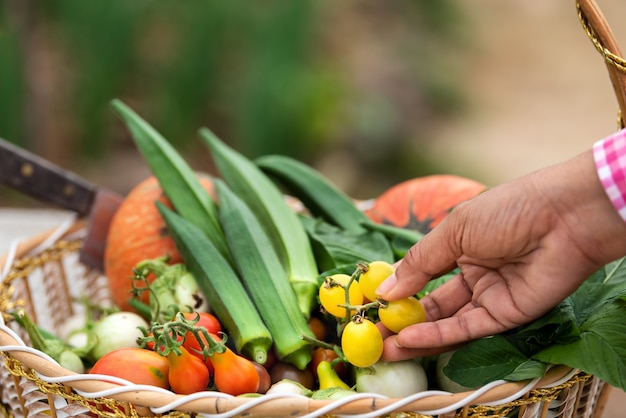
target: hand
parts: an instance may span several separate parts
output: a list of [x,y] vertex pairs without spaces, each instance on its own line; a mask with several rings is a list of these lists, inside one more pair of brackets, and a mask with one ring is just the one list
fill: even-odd
[[378,292],[383,299],[393,300],[415,294],[431,279],[459,267],[460,273],[422,299],[427,315],[427,322],[411,326],[386,338],[383,359],[391,360],[419,357],[449,350],[467,341],[502,332],[529,322],[543,315],[576,290],[580,284],[601,266],[626,254],[626,225],[610,202],[597,177],[592,152],[588,151],[569,161],[547,168],[494,188],[456,207],[446,219],[412,248],[391,276],[379,287]]

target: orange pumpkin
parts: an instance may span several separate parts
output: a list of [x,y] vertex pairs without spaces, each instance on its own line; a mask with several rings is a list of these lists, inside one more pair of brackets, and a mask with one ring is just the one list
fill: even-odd
[[[104,257],[104,273],[107,278],[113,301],[123,310],[135,311],[129,304],[131,296],[133,269],[138,262],[167,255],[171,264],[182,262],[182,258],[178,251],[172,238],[168,232],[167,227],[155,205],[155,201],[159,201],[172,209],[171,201],[164,195],[156,177],[151,176],[136,185],[125,198],[112,220],[108,234]],[[205,176],[197,176],[204,188],[214,197],[212,180]],[[148,292],[143,292],[141,300],[148,304]],[[148,277],[149,282],[154,280],[154,275]]]
[[456,205],[477,195],[488,188],[483,184],[468,178],[447,174],[436,174],[407,180],[392,187],[375,199],[370,209],[364,210],[368,217],[379,224],[388,224],[421,232],[426,233],[439,224]]

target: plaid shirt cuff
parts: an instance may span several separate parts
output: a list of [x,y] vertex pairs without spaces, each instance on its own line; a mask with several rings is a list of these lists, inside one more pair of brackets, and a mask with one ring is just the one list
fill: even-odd
[[626,221],[626,129],[623,129],[595,143],[593,147],[593,153],[596,167],[599,178],[609,198],[624,221]]

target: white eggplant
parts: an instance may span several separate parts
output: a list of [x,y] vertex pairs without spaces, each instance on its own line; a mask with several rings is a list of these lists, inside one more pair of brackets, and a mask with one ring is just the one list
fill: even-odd
[[105,316],[94,323],[91,332],[95,339],[95,344],[91,351],[91,357],[95,360],[97,360],[109,352],[119,348],[132,347],[138,347],[137,340],[140,337],[144,337],[140,327],[147,329],[149,325],[147,321],[137,314],[130,312],[120,311]]
[[362,393],[375,393],[394,398],[403,398],[413,394],[427,390],[428,386],[428,380],[425,372],[421,364],[414,360],[403,360],[405,361],[389,362],[379,361],[370,368],[360,368],[356,370],[356,391]]

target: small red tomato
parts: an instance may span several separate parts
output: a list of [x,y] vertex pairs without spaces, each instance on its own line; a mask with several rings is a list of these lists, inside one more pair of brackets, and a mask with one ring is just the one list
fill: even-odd
[[270,370],[270,375],[272,384],[276,383],[284,379],[288,379],[299,383],[309,389],[313,389],[315,385],[315,379],[311,370],[307,368],[300,370],[293,364],[281,361],[276,363]]
[[[218,335],[222,332],[222,327],[217,317],[209,313],[203,312],[198,313],[195,312],[191,313],[185,313],[184,315],[187,320],[193,320],[198,319],[195,325],[197,327],[201,327],[207,330],[208,333]],[[205,359],[202,353],[202,346],[192,332],[188,332],[185,337],[185,341],[183,345],[191,354],[203,360],[208,368],[210,373],[213,374],[214,369],[209,357]],[[206,346],[208,346],[205,337],[201,336],[200,338]]]
[[[192,320],[199,319],[194,326],[203,328],[210,334],[219,335],[222,331],[221,324],[215,316],[209,313],[201,312],[203,313],[197,313],[185,313],[184,315],[187,320]],[[195,354],[199,354],[197,352],[202,350],[201,344],[191,331],[186,334],[184,346],[191,352]],[[202,339],[206,346],[206,340]]]
[[269,373],[265,366],[255,362],[253,363],[257,370],[260,379],[259,383],[259,387],[256,392],[260,394],[265,394],[271,386],[271,378]]
[[[322,361],[326,361],[330,363],[335,359],[338,358],[338,354],[334,350],[326,348],[321,347],[317,347],[314,351],[312,356],[312,360],[310,364],[310,367],[313,374],[317,379],[317,367]],[[348,373],[348,368],[344,362],[337,362],[334,367],[335,371],[340,378],[346,378]]]
[[210,376],[209,371],[204,362],[197,357],[191,354],[183,347],[179,347],[182,353],[179,355],[174,352],[170,352],[167,357],[169,364],[169,381],[172,391],[178,394],[189,394],[199,392],[205,390],[209,384]]
[[[253,362],[244,357],[237,354],[225,346],[225,351],[222,353],[215,352],[211,357],[211,361],[214,367],[214,380],[217,390],[221,392],[236,396],[248,393],[256,393],[259,388],[260,382],[260,376]],[[210,336],[216,341],[220,341],[219,337],[215,335]]]
[[[145,344],[145,348],[149,349],[150,350],[154,350],[155,348],[155,343],[154,341],[150,341]],[[182,337],[181,336],[177,336],[177,341],[182,341]],[[151,333],[148,334],[149,338],[150,337],[154,335]],[[160,350],[162,353],[162,346]]]
[[144,384],[169,389],[169,363],[168,359],[151,350],[132,347],[134,348],[123,348],[112,351],[106,354],[97,361],[89,372],[92,374],[102,374],[122,378],[136,384]]
[[324,341],[326,340],[327,330],[325,322],[321,319],[317,317],[311,316],[308,322],[309,327],[317,340]]
[[206,312],[193,312],[189,313],[184,313],[186,320],[194,320],[198,317],[198,320],[195,325],[203,327],[210,333],[218,335],[222,331],[222,327],[220,322],[217,317],[210,313]]

